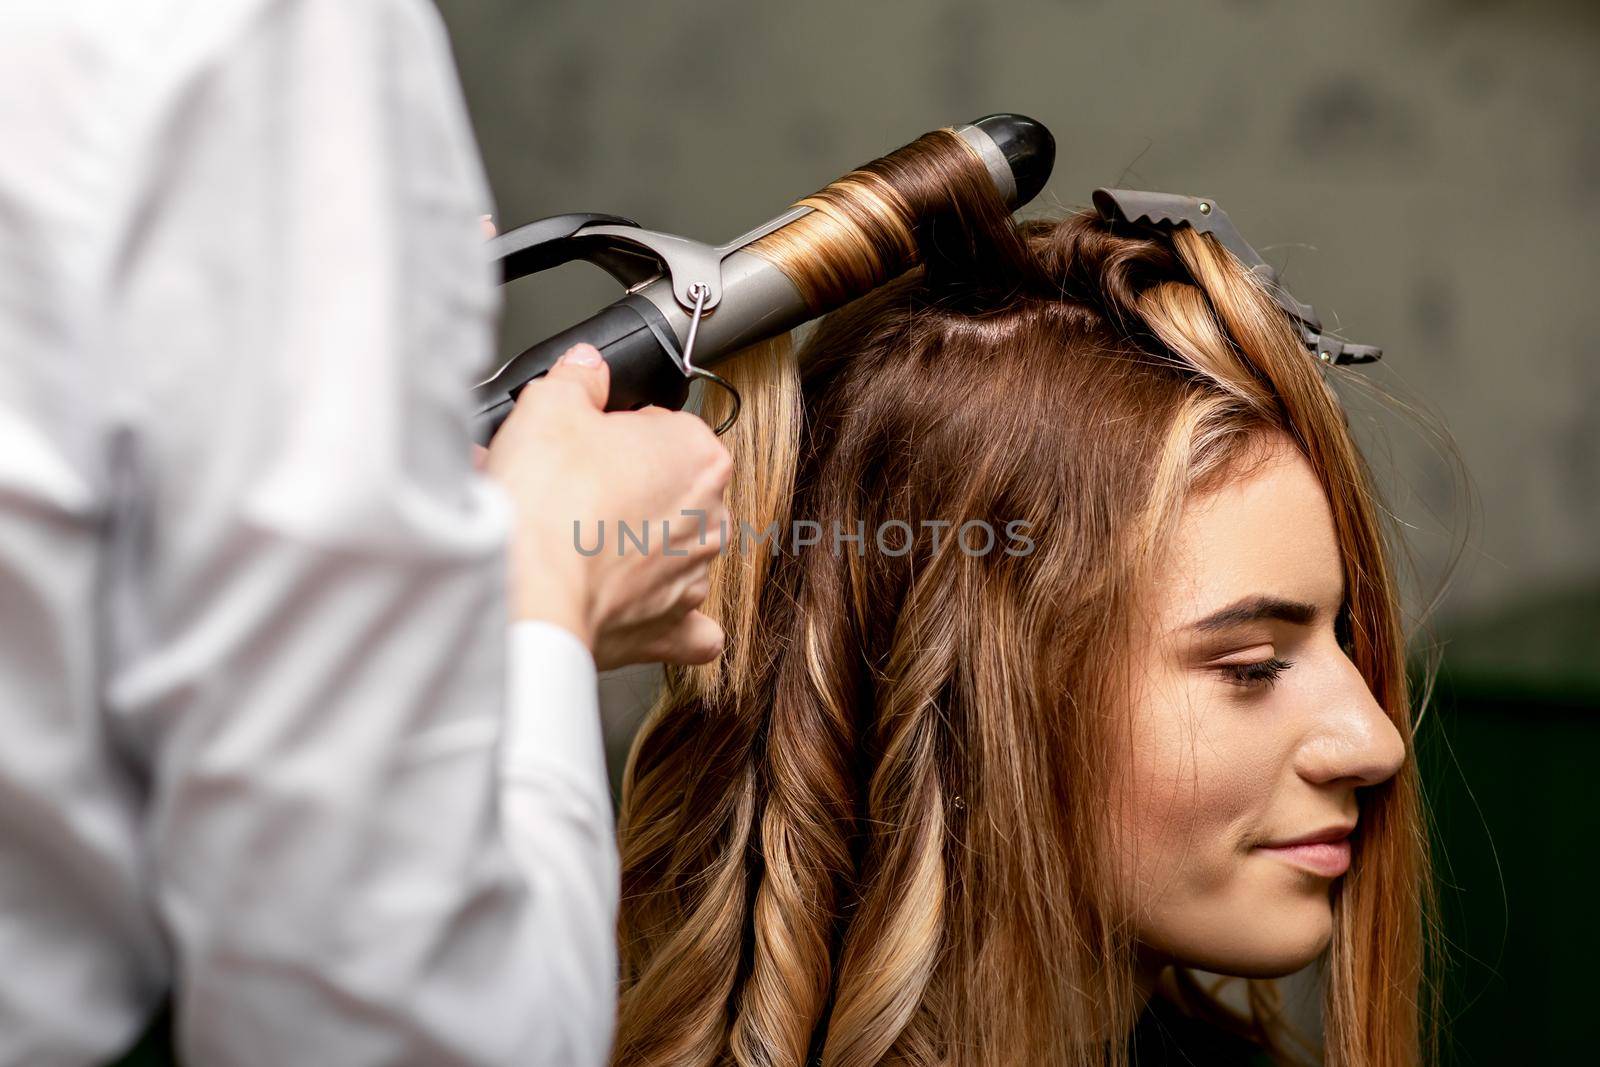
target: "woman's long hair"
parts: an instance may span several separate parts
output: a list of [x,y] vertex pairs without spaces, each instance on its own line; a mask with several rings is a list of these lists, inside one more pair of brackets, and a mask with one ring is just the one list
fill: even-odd
[[[1346,571],[1353,660],[1410,747],[1412,728],[1400,608],[1373,484],[1330,384],[1255,276],[1212,240],[1184,228],[1166,236],[1078,214],[1060,221],[1013,222],[975,155],[942,130],[849,177],[879,210],[864,213],[835,186],[803,202],[818,208],[801,223],[859,234],[859,254],[816,264],[793,232],[778,231],[758,248],[824,303],[845,272],[895,271],[896,257],[922,264],[826,318],[797,354],[782,337],[728,365],[746,400],[730,446],[737,464],[729,501],[743,544],[717,561],[709,607],[728,632],[727,653],[710,667],[674,671],[634,746],[624,780],[619,1064],[864,1067],[880,1063],[958,1067],[1119,1063],[1136,1009],[1131,921],[1114,907],[1112,812],[1128,738],[1129,650],[1153,572],[1189,498],[1225,483],[1269,434],[1292,440],[1324,483]],[[1335,890],[1335,932],[1326,971],[1325,1056],[1329,1064],[1395,1067],[1417,1063],[1427,870],[1415,758],[1393,780],[1364,792],[1354,865]],[[1269,984],[1255,985],[1244,1026],[1271,1046],[1280,1029]],[[794,548],[793,522],[811,522],[815,544]]]

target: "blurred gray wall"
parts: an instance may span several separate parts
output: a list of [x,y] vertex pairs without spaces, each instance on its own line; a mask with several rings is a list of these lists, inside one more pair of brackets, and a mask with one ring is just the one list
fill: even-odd
[[[1600,590],[1600,247],[1600,5],[1582,0],[1352,0],[1348,2],[1028,0],[989,4],[951,0],[655,3],[594,0],[441,0],[504,226],[575,209],[621,213],[645,226],[720,241],[745,230],[853,167],[932,129],[998,111],[1020,111],[1044,121],[1058,137],[1059,159],[1051,184],[1025,214],[1057,213],[1086,204],[1093,187],[1114,184],[1215,196],[1251,242],[1286,271],[1292,288],[1353,340],[1381,344],[1387,352],[1372,377],[1443,418],[1459,444],[1479,495],[1474,513],[1456,496],[1435,445],[1380,409],[1357,418],[1396,511],[1412,527],[1425,591],[1436,582],[1454,531],[1471,520],[1473,540],[1443,613],[1481,613],[1530,596]],[[593,267],[575,266],[510,293],[504,348],[510,352],[585,315],[615,291]]]

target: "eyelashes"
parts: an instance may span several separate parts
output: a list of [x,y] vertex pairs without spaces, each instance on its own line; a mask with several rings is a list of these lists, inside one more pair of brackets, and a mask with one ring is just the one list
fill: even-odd
[[[1294,661],[1274,656],[1267,660],[1250,663],[1221,665],[1215,668],[1227,683],[1246,689],[1271,689],[1281,675],[1294,665]],[[1345,655],[1353,659],[1352,616],[1350,606],[1347,601],[1336,617],[1334,628],[1336,641]]]
[[1223,665],[1216,668],[1227,682],[1245,688],[1270,689],[1281,674],[1293,666],[1293,661],[1276,657],[1267,660],[1252,663]]

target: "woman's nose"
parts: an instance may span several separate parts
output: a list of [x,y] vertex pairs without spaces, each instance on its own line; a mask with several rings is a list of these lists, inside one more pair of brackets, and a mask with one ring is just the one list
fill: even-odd
[[1406,747],[1399,731],[1372,693],[1353,662],[1341,655],[1338,666],[1330,669],[1330,682],[1326,697],[1314,711],[1316,722],[1306,739],[1297,762],[1301,777],[1318,785],[1344,781],[1355,786],[1375,785],[1392,778],[1405,760]]

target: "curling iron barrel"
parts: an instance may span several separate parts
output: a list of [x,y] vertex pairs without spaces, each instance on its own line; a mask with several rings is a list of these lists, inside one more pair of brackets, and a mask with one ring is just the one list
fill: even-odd
[[[841,244],[872,240],[851,227],[828,219],[808,218],[825,195],[899,200],[874,171],[883,159],[860,168],[763,225],[723,245],[709,246],[670,234],[644,230],[625,218],[576,213],[543,219],[495,238],[489,245],[505,283],[573,260],[584,259],[605,269],[628,290],[624,297],[596,314],[526,349],[476,388],[474,435],[485,444],[512,408],[516,395],[527,382],[544,374],[570,346],[586,342],[599,349],[611,372],[610,410],[630,410],[652,403],[677,409],[685,403],[692,378],[722,382],[709,368],[749,345],[780,334],[857,297],[915,265],[915,243],[877,235],[882,269],[866,277],[835,271],[825,288],[798,282],[777,265],[798,248],[809,258],[843,260]],[[1040,123],[1019,115],[1001,113],[948,129],[983,162],[1002,200],[1014,211],[1031,200],[1045,185],[1054,164],[1054,139]]]

